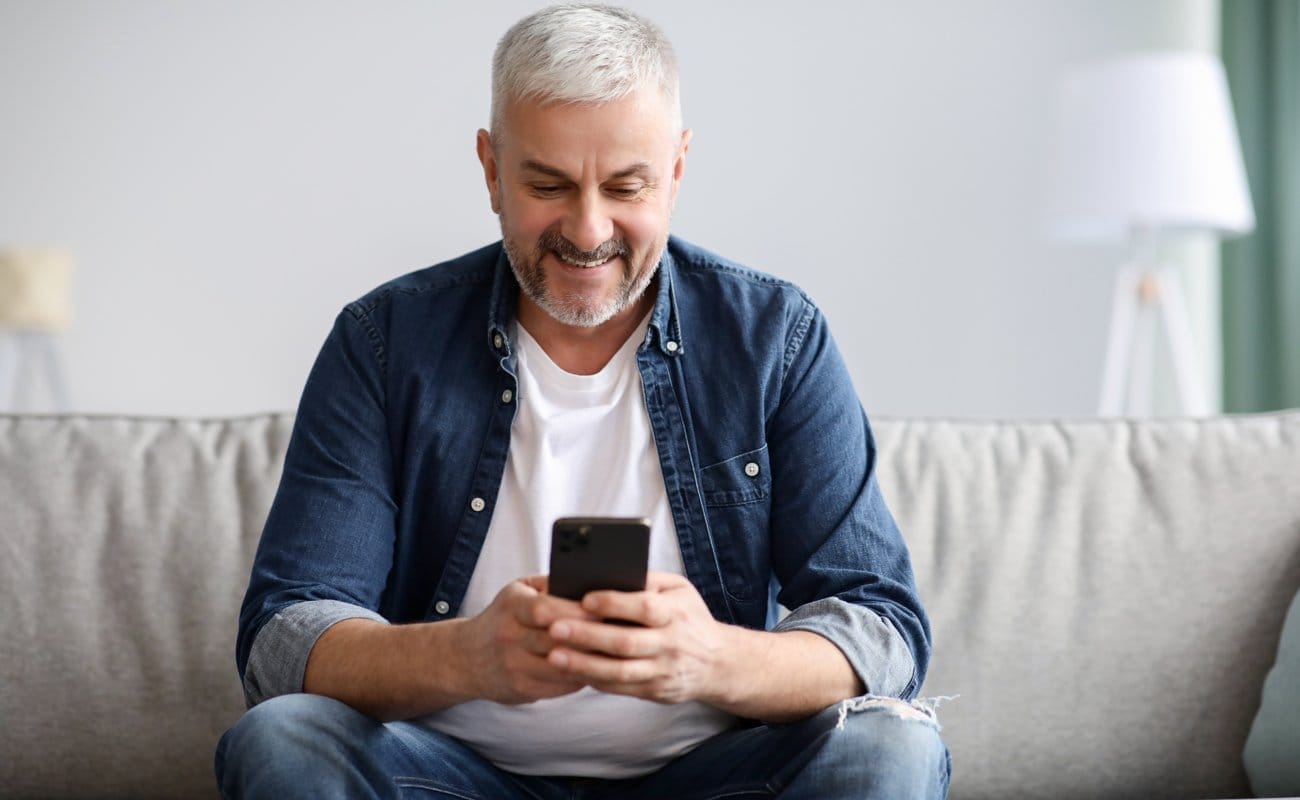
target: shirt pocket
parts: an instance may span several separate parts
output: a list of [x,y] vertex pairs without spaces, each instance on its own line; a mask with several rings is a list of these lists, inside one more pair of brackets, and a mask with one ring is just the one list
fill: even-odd
[[768,449],[764,446],[701,469],[701,482],[709,525],[726,590],[735,600],[746,601],[759,595],[766,596],[768,579],[771,476],[769,468]]
[[765,446],[701,469],[701,479],[705,503],[710,508],[740,505],[768,499],[771,484],[768,466],[768,450]]

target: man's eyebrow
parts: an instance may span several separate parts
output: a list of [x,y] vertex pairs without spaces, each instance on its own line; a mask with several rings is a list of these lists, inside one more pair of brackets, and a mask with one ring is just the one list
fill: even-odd
[[531,159],[522,162],[521,167],[522,171],[529,171],[538,173],[565,180],[571,180],[563,171],[559,169]]
[[[563,170],[532,159],[527,159],[521,163],[521,170],[534,172],[571,182],[573,181]],[[652,170],[649,162],[637,162],[609,176],[608,180],[617,180],[635,176],[643,177]]]
[[651,165],[647,162],[638,162],[611,175],[610,180],[616,180],[635,176],[642,177],[646,177],[651,169]]

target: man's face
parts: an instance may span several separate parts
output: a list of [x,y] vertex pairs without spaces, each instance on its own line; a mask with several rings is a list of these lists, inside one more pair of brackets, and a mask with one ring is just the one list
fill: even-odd
[[689,131],[679,133],[659,92],[645,89],[620,100],[601,104],[515,102],[506,106],[503,129],[493,142],[485,131],[479,131],[478,149],[495,212],[499,215],[506,252],[523,292],[522,303],[532,303],[566,326],[595,327],[626,311],[630,314],[652,280],[668,236],[669,222],[683,170]]

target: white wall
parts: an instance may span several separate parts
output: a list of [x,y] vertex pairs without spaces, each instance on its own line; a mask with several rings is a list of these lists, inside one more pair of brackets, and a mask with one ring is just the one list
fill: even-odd
[[[75,326],[64,339],[76,410],[211,415],[292,408],[320,342],[341,305],[389,277],[450,257],[497,237],[472,145],[487,112],[490,52],[505,27],[539,3],[324,0],[99,0],[95,2],[0,0],[0,243],[54,243],[71,248],[78,258]],[[1095,406],[1116,251],[1055,245],[1042,234],[1052,86],[1067,67],[1091,58],[1143,48],[1214,48],[1213,0],[985,0],[981,2],[662,2],[629,2],[658,21],[677,45],[682,64],[684,111],[695,137],[675,224],[677,233],[743,262],[799,282],[823,305],[871,413],[996,416],[1088,414]],[[1198,278],[1205,339],[1213,342],[1213,282]]]

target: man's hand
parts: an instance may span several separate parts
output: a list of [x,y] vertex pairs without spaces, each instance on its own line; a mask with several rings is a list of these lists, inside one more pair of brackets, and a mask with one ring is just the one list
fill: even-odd
[[[479,616],[429,623],[390,625],[363,619],[346,619],[325,630],[310,653],[304,679],[304,690],[337,698],[379,720],[409,719],[476,698],[514,705],[569,694],[589,684],[602,691],[669,703],[697,700],[740,716],[768,721],[792,721],[865,690],[840,650],[818,634],[797,630],[778,633],[751,630],[715,621],[695,588],[684,577],[651,572],[645,592],[592,592],[579,603],[545,594],[546,578],[532,577],[510,583]],[[639,623],[642,627],[614,625],[603,619],[616,619]]]
[[547,659],[555,644],[547,628],[560,623],[577,624],[597,619],[575,602],[546,594],[546,577],[536,576],[513,581],[501,590],[491,604],[478,615],[466,621],[460,632],[465,673],[472,681],[474,696],[504,704],[519,704],[573,693],[587,684],[585,680],[556,666]]
[[[568,678],[609,693],[628,695],[663,703],[679,703],[694,700],[726,706],[726,680],[724,660],[736,629],[716,621],[693,585],[683,576],[651,571],[645,592],[594,591],[584,597],[580,608],[588,612],[585,619],[570,615],[551,622],[532,653],[544,654],[549,666]],[[614,619],[637,623],[642,627],[610,624],[602,619]]]

